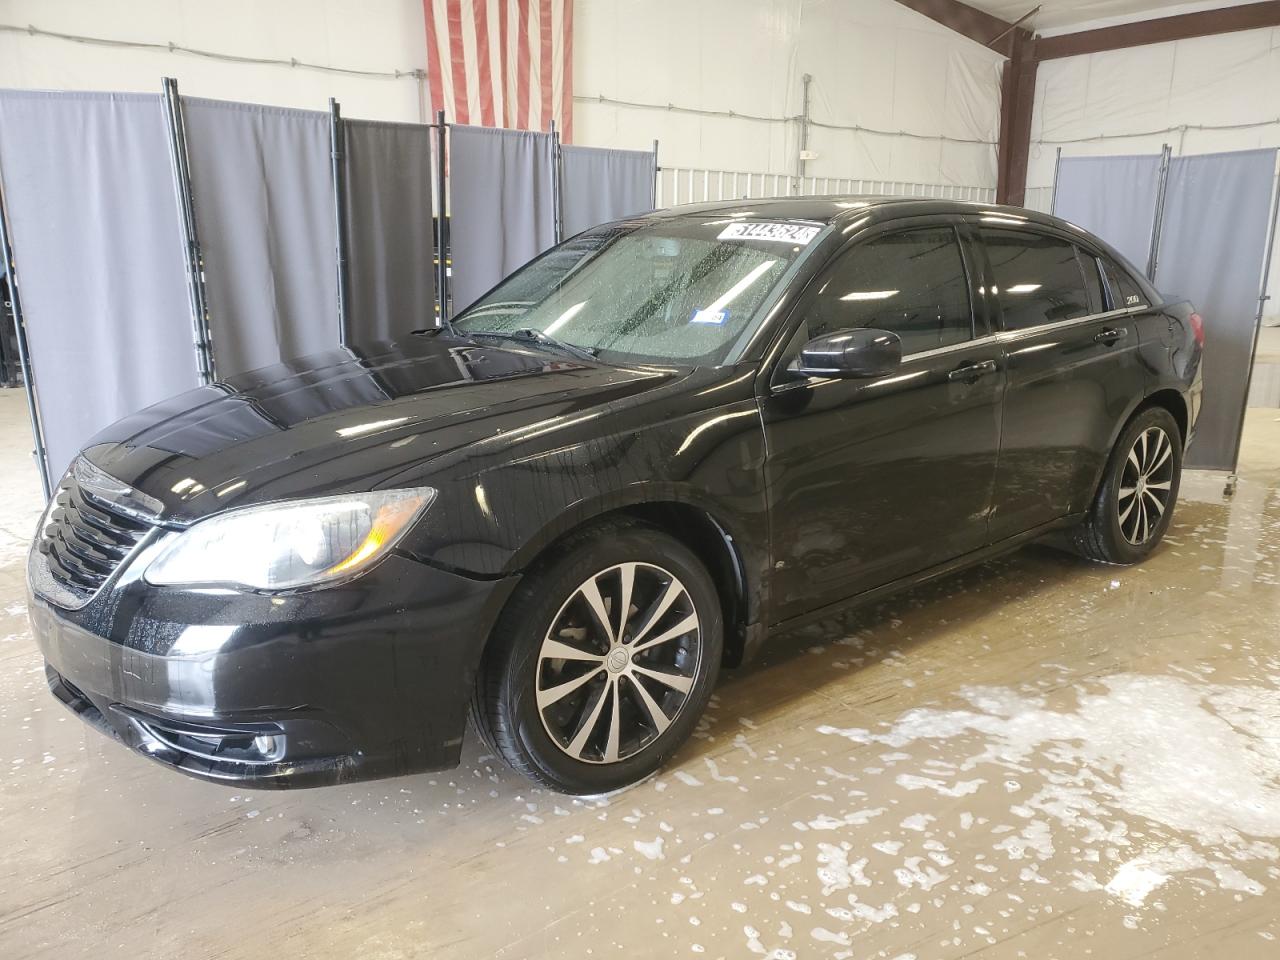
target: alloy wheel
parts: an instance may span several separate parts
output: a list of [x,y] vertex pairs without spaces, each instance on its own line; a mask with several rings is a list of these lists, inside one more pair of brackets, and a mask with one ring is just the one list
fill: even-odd
[[1138,546],[1151,539],[1168,507],[1171,494],[1174,468],[1173,445],[1167,433],[1161,427],[1153,426],[1142,431],[1136,439],[1124,463],[1118,494],[1119,523],[1122,534],[1131,545]]
[[698,614],[688,589],[673,573],[651,563],[630,562],[607,567],[583,581],[561,606],[543,640],[537,660],[536,704],[544,729],[560,749],[575,760],[592,763],[614,763],[634,756],[663,734],[686,704],[701,666],[702,636]]

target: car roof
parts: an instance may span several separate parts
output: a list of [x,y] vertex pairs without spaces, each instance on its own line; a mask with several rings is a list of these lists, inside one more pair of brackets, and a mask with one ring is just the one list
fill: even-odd
[[905,217],[946,214],[993,217],[1069,230],[1097,242],[1096,238],[1083,229],[1057,217],[1025,208],[992,203],[948,199],[861,195],[818,196],[744,199],[687,204],[655,211],[647,216],[655,218],[679,218],[712,215],[747,215],[756,217],[834,223],[866,217],[878,222]]

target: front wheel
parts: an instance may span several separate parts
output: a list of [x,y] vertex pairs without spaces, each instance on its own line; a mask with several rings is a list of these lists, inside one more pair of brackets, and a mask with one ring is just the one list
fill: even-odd
[[1102,483],[1086,520],[1075,532],[1074,541],[1078,552],[1091,559],[1118,564],[1133,564],[1145,558],[1162,540],[1170,524],[1178,492],[1182,467],[1182,437],[1176,422],[1170,413],[1162,407],[1150,407],[1139,412],[1123,430],[1110,456]]
[[721,660],[723,625],[720,605],[713,581],[696,556],[678,540],[640,523],[620,521],[601,525],[573,537],[531,573],[504,610],[481,665],[473,714],[484,740],[516,770],[555,789],[574,794],[601,794],[640,781],[659,768],[690,735],[710,696]]

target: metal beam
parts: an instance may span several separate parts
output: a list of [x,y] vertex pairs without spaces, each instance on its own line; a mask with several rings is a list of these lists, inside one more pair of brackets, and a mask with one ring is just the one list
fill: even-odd
[[1280,0],[1269,1],[1146,20],[1120,25],[1038,39],[1036,55],[1041,61],[1247,30],[1280,26]]
[[1011,33],[1012,45],[1011,55],[1004,65],[1001,86],[1000,128],[997,155],[997,202],[1015,205],[1024,204],[1038,61],[1036,55],[1037,39],[1027,36],[1023,30]]
[[999,41],[1019,27],[1025,22],[1035,16],[1042,9],[1042,5],[1038,5],[1011,23],[1007,30],[1002,33],[988,42],[987,46],[993,48]]
[[1020,25],[1040,9],[1038,5],[1012,24],[957,0],[896,0],[901,4],[1006,57],[1002,75],[999,139],[997,151],[997,201],[1021,205],[1024,201],[1037,67],[1036,38]]
[[984,46],[988,46],[1007,57],[1012,56],[1013,38],[1017,32],[1013,24],[957,0],[896,0],[901,4],[923,15]]
[[1051,37],[1036,37],[1018,26],[1028,15],[1011,24],[957,0],[896,0],[901,4],[1007,57],[1003,72],[997,169],[997,201],[1019,205],[1024,202],[1037,69],[1040,61],[1246,30],[1280,26],[1280,0],[1273,0],[1155,19]]

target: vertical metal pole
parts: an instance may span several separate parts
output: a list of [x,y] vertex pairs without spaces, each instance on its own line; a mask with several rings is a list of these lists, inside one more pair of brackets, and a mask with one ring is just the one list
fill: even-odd
[[1158,185],[1155,215],[1153,223],[1149,256],[1146,274],[1149,281],[1154,284],[1158,263],[1169,173],[1171,163],[1172,149],[1168,144],[1162,146],[1162,157]]
[[192,315],[194,348],[196,353],[197,371],[202,384],[210,384],[215,378],[215,371],[202,259],[199,244],[190,177],[190,171],[181,103],[175,78],[163,78],[163,94],[175,191],[184,238],[188,277],[188,291]]
[[418,103],[418,119],[421,124],[429,124],[429,117],[427,87],[427,74],[425,70],[417,69],[413,73],[416,82]]
[[1058,191],[1061,161],[1062,159],[1062,147],[1058,146],[1056,152],[1056,156],[1053,182],[1051,192],[1051,197],[1050,214],[1056,213],[1056,202]]
[[330,98],[330,122],[331,174],[336,232],[335,252],[337,279],[338,343],[344,346],[348,343],[348,270],[345,189],[345,155],[344,132],[339,103],[334,98]]
[[810,87],[813,75],[806,73],[802,75],[802,110],[799,120],[799,126],[796,171],[796,191],[798,195],[803,195],[803,181],[806,174],[806,162],[805,155],[807,151],[808,143],[810,112]]
[[46,503],[52,496],[52,485],[42,422],[35,393],[35,386],[17,276],[10,236],[2,181],[0,181],[0,257],[12,307],[19,364],[21,370],[34,443],[33,455],[40,478],[42,489]]
[[562,167],[561,144],[554,119],[550,123],[550,135],[552,139],[552,175],[553,229],[553,235],[554,243],[559,244],[563,238],[563,224],[561,171]]
[[1246,372],[1243,397],[1239,417],[1237,434],[1231,469],[1227,485],[1227,493],[1233,492],[1238,468],[1249,395],[1261,326],[1266,304],[1270,298],[1267,291],[1269,276],[1275,251],[1276,234],[1280,217],[1280,174],[1278,174],[1273,189],[1272,209],[1268,235],[1266,243],[1258,305],[1252,337],[1249,364]]
[[656,208],[660,198],[660,185],[659,187],[660,169],[658,157],[659,143],[658,139],[654,139],[653,144],[654,178],[653,176],[653,206]]
[[437,204],[436,225],[437,271],[436,280],[439,320],[440,326],[449,327],[449,298],[448,294],[449,278],[449,228],[447,194],[447,127],[444,110],[438,110],[436,116],[437,158],[436,180],[437,190]]

